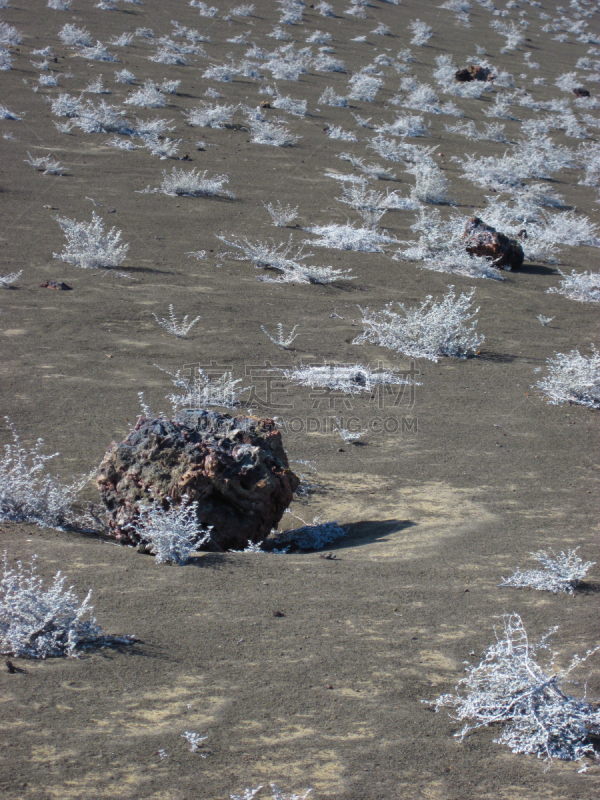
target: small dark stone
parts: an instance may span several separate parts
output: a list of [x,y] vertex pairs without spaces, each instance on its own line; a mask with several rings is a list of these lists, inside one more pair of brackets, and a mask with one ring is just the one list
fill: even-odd
[[580,88],[575,88],[574,90],[573,88],[573,93],[578,97],[582,98],[586,97],[590,97],[590,93],[588,90]]
[[261,101],[259,105],[260,108],[269,109],[272,107],[268,101]]
[[63,282],[56,281],[50,280],[46,280],[39,286],[42,288],[47,288],[57,290],[72,290],[72,287]]
[[493,81],[495,77],[489,68],[477,65],[470,65],[466,68],[457,70],[455,74],[455,79],[460,82],[481,81]]
[[273,614],[274,617],[281,618],[286,616],[284,612],[278,611],[274,611]]
[[490,258],[493,266],[499,269],[519,269],[524,263],[524,254],[521,245],[516,241],[497,231],[493,227],[486,224],[479,218],[474,216],[467,222],[463,236],[467,252],[471,254]]

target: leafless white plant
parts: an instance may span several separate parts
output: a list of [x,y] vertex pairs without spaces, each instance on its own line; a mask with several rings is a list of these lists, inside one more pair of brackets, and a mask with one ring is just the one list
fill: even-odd
[[175,506],[169,501],[166,510],[156,501],[150,506],[142,506],[140,510],[140,518],[136,525],[136,533],[140,537],[142,548],[147,549],[154,555],[157,563],[168,562],[182,566],[188,563],[190,555],[195,552],[210,539],[211,529],[203,529],[198,523],[197,513],[198,501],[189,502],[189,497],[184,494],[180,505]]
[[513,575],[508,578],[503,577],[500,586],[506,586],[518,588],[530,588],[554,593],[565,592],[571,594],[596,562],[584,562],[577,554],[578,548],[557,554],[550,547],[549,552],[541,550],[530,555],[543,566],[543,570],[530,570],[523,572],[518,568]]
[[338,140],[355,142],[359,140],[353,132],[343,130],[340,126],[327,126],[327,134],[329,138]]
[[[0,581],[0,652],[6,655],[39,659],[64,656],[76,656],[78,651],[94,647],[133,643],[134,636],[110,636],[100,628],[91,613],[94,609],[90,605],[91,589],[81,604],[72,587],[65,589],[66,577],[58,572],[49,588],[44,589],[42,580],[36,573],[36,555],[32,560],[29,570],[25,570],[20,560],[16,569],[9,567],[7,554],[5,550],[3,561],[3,575]],[[83,619],[89,614],[89,619]]]
[[67,245],[61,254],[54,253],[53,257],[79,267],[88,269],[99,268],[104,268],[108,269],[120,266],[127,256],[129,245],[120,243],[121,231],[117,231],[114,227],[105,233],[104,221],[93,211],[91,222],[78,222],[72,219],[55,217],[67,238]]
[[169,304],[169,314],[168,318],[159,318],[154,312],[153,314],[158,324],[162,327],[169,333],[174,335],[178,338],[183,338],[191,329],[201,317],[197,316],[194,320],[188,322],[189,317],[186,314],[181,322],[178,321],[174,311],[173,304]]
[[294,99],[288,96],[282,96],[277,94],[272,101],[272,106],[276,108],[298,116],[305,116],[307,112],[307,100],[302,100]]
[[298,214],[298,207],[293,207],[289,205],[283,206],[278,199],[276,206],[275,204],[264,204],[272,219],[274,224],[279,227],[285,227],[292,223]]
[[368,366],[353,364],[340,364],[326,363],[321,365],[317,364],[303,365],[283,370],[283,374],[287,379],[304,386],[316,389],[329,389],[333,391],[351,394],[367,393],[372,394],[389,386],[408,385],[412,383],[412,379],[404,377],[393,370],[380,368],[373,370]]
[[56,10],[67,10],[71,7],[72,0],[47,0],[47,7]]
[[133,105],[142,107],[161,108],[166,105],[166,101],[162,92],[157,84],[151,81],[145,81],[145,83],[134,92],[125,100],[125,104]]
[[4,454],[0,461],[0,520],[19,522],[31,522],[43,527],[62,529],[74,523],[75,517],[72,507],[78,494],[91,476],[86,476],[67,485],[46,474],[46,463],[58,454],[42,455],[43,440],[39,438],[33,449],[27,450],[23,445],[12,422],[5,416],[6,423],[12,434],[13,442],[4,446]]
[[560,270],[558,270],[562,278],[559,283],[559,288],[555,287],[550,287],[546,293],[557,293],[579,302],[594,303],[600,303],[600,273],[587,272],[579,273],[573,270],[569,276]]
[[544,327],[547,327],[549,324],[554,318],[555,317],[547,317],[541,314],[540,314],[536,317]]
[[190,746],[190,752],[197,752],[199,748],[200,743],[208,738],[207,736],[202,736],[198,733],[186,731],[182,734],[182,738],[186,739]]
[[39,171],[43,171],[44,174],[63,175],[65,171],[65,168],[61,166],[60,162],[55,160],[49,156],[33,157],[28,151],[28,159],[24,160]]
[[326,88],[318,99],[318,103],[331,106],[344,107],[348,107],[348,101],[346,97],[339,95],[337,95],[332,87],[326,87]]
[[454,708],[454,720],[467,722],[457,736],[461,742],[472,731],[492,725],[502,727],[496,742],[507,745],[515,753],[536,755],[550,762],[554,758],[582,763],[585,756],[597,756],[588,735],[599,729],[600,714],[595,705],[584,698],[575,698],[565,693],[564,684],[570,674],[600,648],[588,650],[583,658],[575,655],[567,669],[559,670],[554,668],[555,653],[551,655],[548,666],[544,667],[537,662],[538,651],[550,649],[546,641],[558,628],[553,628],[536,643],[531,643],[520,616],[515,613],[502,616],[502,633],[496,632],[496,642],[488,647],[480,664],[466,666],[467,675],[456,686],[457,693],[440,696],[434,705],[436,712],[445,707]]
[[366,102],[373,102],[379,90],[383,84],[382,79],[363,73],[358,73],[352,76],[349,82],[350,88],[348,95],[350,99],[358,100]]
[[98,75],[94,80],[90,82],[84,90],[85,92],[97,94],[111,94],[110,90],[104,86],[102,75]]
[[201,409],[210,406],[224,407],[234,409],[239,403],[239,396],[251,387],[240,388],[243,379],[233,379],[232,373],[228,371],[215,378],[201,370],[197,370],[193,377],[182,376],[180,369],[174,374],[158,367],[170,377],[173,384],[176,388],[181,390],[180,394],[174,393],[167,396],[174,413],[186,408]]
[[154,189],[171,196],[206,197],[216,196],[221,194],[233,200],[235,196],[230,192],[222,188],[229,180],[227,175],[215,175],[211,178],[206,177],[207,171],[197,172],[195,168],[190,171],[173,167],[171,173],[163,172],[163,179],[160,189]]
[[476,333],[477,322],[474,318],[479,309],[471,310],[474,288],[456,298],[454,287],[450,285],[448,293],[438,303],[430,296],[418,307],[406,309],[403,303],[398,303],[400,313],[393,311],[393,303],[389,304],[380,312],[370,312],[368,308],[361,309],[364,332],[353,340],[353,344],[362,344],[368,342],[392,349],[414,358],[425,358],[437,362],[440,356],[451,356],[465,358],[470,353],[477,351],[485,338]]
[[107,62],[116,62],[118,59],[105,48],[101,41],[97,41],[95,46],[84,46],[79,51],[79,55],[90,60],[93,60]]
[[543,392],[550,403],[556,405],[566,403],[582,405],[592,408],[600,408],[600,354],[592,344],[592,356],[581,355],[578,349],[573,350],[567,354],[559,353],[553,358],[547,360],[548,376],[536,384]]
[[418,46],[424,46],[433,35],[432,28],[418,19],[410,23],[409,27],[413,33],[413,38],[410,40],[411,44]]
[[190,126],[207,127],[221,129],[232,124],[233,115],[237,109],[237,105],[225,105],[202,103],[201,106],[191,109],[184,113],[187,122]]
[[21,117],[18,116],[12,112],[5,106],[0,103],[0,119],[5,120],[11,120],[20,121]]
[[12,272],[4,276],[0,276],[0,287],[8,289],[11,285],[17,281],[23,272],[23,269],[18,272]]
[[287,350],[299,334],[295,333],[299,325],[295,325],[288,335],[284,334],[283,325],[282,323],[277,323],[277,336],[274,336],[269,333],[263,325],[261,325],[261,329],[270,340],[275,344]]
[[287,127],[282,123],[276,122],[269,122],[255,119],[248,122],[251,132],[252,138],[252,142],[259,144],[263,144],[282,147],[295,145],[301,137],[291,133]]
[[116,71],[114,74],[115,81],[120,83],[131,84],[136,80],[135,75],[130,71],[126,69],[122,69],[124,70]]

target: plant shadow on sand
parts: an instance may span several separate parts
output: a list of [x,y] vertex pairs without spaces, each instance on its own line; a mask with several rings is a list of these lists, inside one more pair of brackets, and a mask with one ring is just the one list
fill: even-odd
[[345,536],[327,546],[324,550],[340,550],[381,542],[389,541],[388,537],[418,524],[409,520],[387,519],[389,520],[367,520],[341,525],[348,531]]

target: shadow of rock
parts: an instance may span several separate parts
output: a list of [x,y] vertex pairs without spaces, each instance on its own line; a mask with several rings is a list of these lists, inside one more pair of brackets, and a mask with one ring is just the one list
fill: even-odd
[[366,545],[381,541],[388,541],[387,537],[397,534],[408,528],[418,524],[409,520],[403,520],[391,519],[389,520],[368,520],[342,525],[347,531],[346,536],[327,546],[326,550],[335,550]]

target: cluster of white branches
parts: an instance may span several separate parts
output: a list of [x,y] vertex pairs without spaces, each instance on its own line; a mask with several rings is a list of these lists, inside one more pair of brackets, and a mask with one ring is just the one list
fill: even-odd
[[353,223],[348,223],[344,225],[334,224],[308,227],[306,231],[317,236],[316,240],[305,240],[310,244],[325,248],[365,252],[383,252],[386,245],[397,243],[396,239],[385,232],[365,227],[355,227]]
[[350,99],[368,102],[373,102],[379,90],[383,84],[382,79],[360,72],[351,77],[349,81],[350,89],[348,96]]
[[91,222],[78,222],[72,219],[55,217],[68,240],[65,249],[60,254],[54,253],[53,257],[79,267],[88,269],[101,268],[114,268],[120,266],[127,256],[129,245],[120,243],[121,231],[117,231],[114,227],[105,233],[104,221],[93,211]]
[[456,133],[464,136],[470,139],[482,141],[493,141],[506,143],[508,141],[504,133],[504,125],[497,123],[484,124],[485,130],[482,132],[478,131],[474,123],[471,119],[468,123],[458,123],[452,126],[445,125],[446,131],[450,133]]
[[[281,792],[274,783],[270,784],[272,792],[271,800],[305,800],[312,791],[310,788],[301,795],[294,793],[289,794]],[[264,787],[261,785],[253,789],[249,788],[244,789],[241,794],[230,794],[230,800],[253,800]],[[327,7],[331,10],[331,6],[327,3],[322,2],[315,7]]]
[[558,270],[562,277],[559,283],[560,287],[551,287],[546,291],[549,293],[557,293],[580,302],[587,302],[600,303],[600,273],[588,272],[579,273],[573,270],[569,276],[560,270]]
[[231,199],[235,198],[234,194],[223,188],[224,184],[228,183],[229,179],[227,175],[215,175],[210,178],[206,177],[207,171],[198,172],[195,167],[190,171],[180,168],[173,167],[171,173],[163,172],[163,179],[160,187],[153,190],[148,189],[144,191],[160,192],[172,196],[203,197],[212,197],[220,194]]
[[277,324],[277,335],[275,336],[269,333],[265,327],[261,324],[261,329],[270,340],[273,343],[287,350],[299,334],[295,333],[299,325],[295,325],[288,335],[284,333],[283,325],[281,322]]
[[8,289],[12,284],[16,282],[23,272],[23,269],[18,272],[12,272],[4,276],[0,276],[0,287]]
[[585,577],[595,562],[584,562],[577,554],[578,548],[557,554],[550,548],[549,553],[543,550],[531,554],[534,559],[543,565],[543,569],[522,571],[518,567],[513,575],[508,578],[503,578],[500,586],[508,586],[518,588],[531,588],[555,593],[564,592],[572,594],[574,589]]
[[34,157],[28,152],[28,159],[24,160],[39,171],[43,171],[44,174],[63,175],[66,169],[56,160],[49,156]]
[[475,316],[479,309],[471,309],[474,287],[467,293],[463,293],[457,298],[451,285],[448,292],[438,303],[429,295],[419,307],[405,308],[404,303],[397,303],[401,313],[393,311],[393,303],[388,304],[382,311],[370,312],[368,308],[361,309],[364,332],[353,340],[353,344],[363,344],[367,342],[386,347],[414,358],[425,358],[437,362],[440,356],[451,356],[465,358],[470,353],[476,352],[484,340],[483,336],[477,334]]
[[198,369],[193,377],[182,375],[180,369],[174,374],[158,367],[170,377],[173,384],[181,392],[167,395],[166,399],[170,401],[174,414],[183,409],[201,409],[212,406],[234,409],[239,403],[239,398],[249,387],[240,388],[243,379],[234,379],[230,370],[217,377],[213,377]]
[[467,675],[456,686],[457,693],[442,695],[435,703],[436,712],[445,706],[454,709],[454,720],[467,722],[457,736],[461,741],[472,731],[493,725],[501,727],[501,732],[495,742],[509,746],[513,753],[534,754],[546,760],[556,758],[568,761],[582,761],[585,756],[597,756],[588,735],[600,727],[600,712],[595,705],[584,698],[575,698],[565,693],[564,684],[570,674],[600,648],[589,650],[584,657],[575,656],[565,670],[554,670],[555,653],[551,655],[548,666],[544,667],[537,662],[538,651],[550,649],[546,641],[558,628],[552,628],[536,645],[530,642],[520,616],[516,613],[503,616],[503,628],[500,634],[496,631],[496,642],[488,647],[480,664],[466,666]]
[[293,133],[281,122],[274,121],[270,122],[259,118],[256,114],[248,123],[251,133],[251,141],[257,144],[263,144],[282,147],[293,146],[298,142],[301,137]]
[[405,241],[401,243],[408,246],[396,252],[393,257],[398,260],[417,261],[426,269],[474,278],[502,279],[500,272],[492,266],[491,259],[481,256],[472,255],[466,252],[463,237],[466,219],[457,215],[443,221],[438,209],[426,209],[420,208],[418,218],[410,229],[420,234],[418,241]]
[[408,27],[413,31],[413,38],[410,40],[411,44],[418,46],[424,46],[433,35],[432,28],[420,20],[413,20]]
[[187,122],[190,126],[207,127],[217,129],[221,129],[232,124],[233,115],[237,109],[236,105],[224,105],[202,103],[202,106],[191,109],[184,114]]
[[371,394],[381,388],[396,385],[407,385],[411,383],[411,379],[406,378],[392,370],[384,369],[371,370],[369,366],[337,364],[326,364],[320,365],[302,365],[281,371],[286,378],[303,386],[353,394],[366,392]]
[[135,640],[132,636],[117,637],[106,634],[97,624],[91,613],[93,609],[90,605],[91,589],[81,604],[72,588],[65,589],[66,578],[58,572],[49,588],[44,589],[42,580],[36,573],[36,555],[32,560],[29,570],[25,570],[20,560],[16,569],[9,567],[7,554],[5,550],[3,561],[3,575],[0,581],[0,654],[39,659],[63,656],[76,656],[77,651],[91,647],[130,644]]
[[324,267],[311,266],[302,262],[312,257],[313,253],[303,254],[303,246],[296,248],[296,253],[292,254],[293,247],[291,234],[287,243],[276,244],[272,239],[271,244],[259,241],[254,243],[245,237],[235,238],[229,238],[219,235],[220,240],[239,251],[242,255],[230,254],[235,258],[241,260],[249,260],[258,268],[273,270],[279,274],[277,278],[260,278],[271,282],[328,284],[340,280],[352,280],[351,270],[343,270],[335,269],[330,266]]
[[185,315],[181,322],[178,321],[174,311],[173,304],[169,304],[169,318],[159,318],[153,311],[153,314],[158,324],[168,332],[174,335],[178,338],[183,338],[191,329],[201,317],[200,315],[190,322],[188,322],[188,315]]
[[548,375],[541,381],[536,384],[542,391],[551,404],[556,405],[567,403],[582,405],[592,408],[600,408],[600,354],[592,344],[592,356],[581,355],[578,349],[573,350],[567,354],[560,353],[547,361]]
[[319,104],[330,105],[328,106],[347,107],[348,105],[348,100],[346,97],[337,94],[332,87],[327,87],[322,93],[318,100]]
[[179,565],[187,564],[189,557],[211,538],[211,529],[206,530],[199,526],[197,515],[198,501],[190,502],[188,496],[183,495],[180,505],[174,506],[169,498],[166,510],[156,501],[150,506],[143,506],[140,511],[140,518],[136,525],[136,532],[140,537],[143,548],[148,550],[154,555],[158,563],[170,562]]
[[385,123],[375,127],[375,131],[379,134],[383,134],[406,137],[423,137],[429,135],[428,126],[424,121],[422,116],[418,116],[406,114],[397,117],[392,123]]
[[291,224],[297,216],[298,212],[298,207],[294,207],[287,205],[284,207],[278,199],[276,206],[275,204],[264,204],[272,219],[274,224],[278,227],[285,227]]
[[14,442],[4,445],[4,453],[0,461],[0,521],[31,522],[43,527],[63,529],[74,523],[76,516],[72,508],[77,496],[90,477],[86,476],[67,485],[46,473],[46,462],[59,454],[46,455],[42,454],[43,440],[39,438],[32,450],[24,447],[13,423],[6,416],[5,420]]

